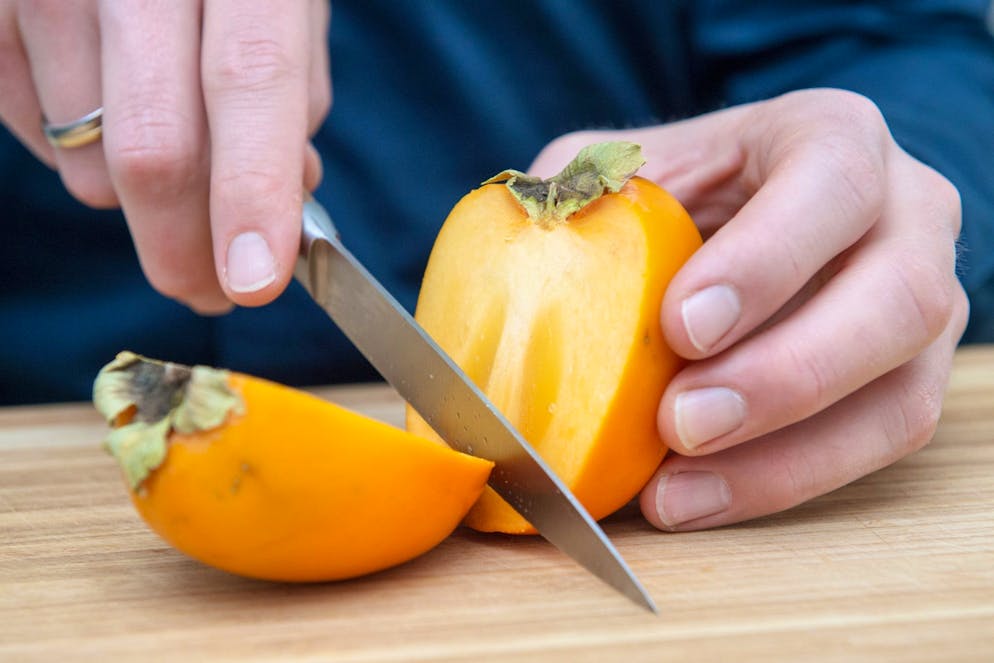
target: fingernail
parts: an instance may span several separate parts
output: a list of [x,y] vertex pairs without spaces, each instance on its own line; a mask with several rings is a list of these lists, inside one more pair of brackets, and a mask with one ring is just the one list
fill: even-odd
[[674,409],[676,431],[682,443],[688,448],[695,448],[708,441],[735,430],[744,422],[746,411],[745,401],[739,393],[726,387],[710,387],[683,392],[676,397]]
[[239,293],[246,293],[258,291],[273,282],[276,277],[273,256],[267,243],[263,236],[255,232],[247,232],[235,237],[228,246],[226,273],[227,284],[231,291]]
[[658,517],[666,527],[673,528],[690,521],[720,513],[731,505],[731,492],[725,481],[715,473],[700,471],[692,471],[667,475],[661,478],[657,487],[656,504]]
[[737,294],[731,287],[724,285],[715,285],[702,290],[684,300],[681,311],[687,335],[695,347],[705,353],[718,342],[738,321],[741,311],[741,305]]

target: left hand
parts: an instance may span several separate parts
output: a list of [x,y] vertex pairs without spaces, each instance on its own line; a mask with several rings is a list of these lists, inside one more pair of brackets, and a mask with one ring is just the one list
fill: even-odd
[[935,431],[957,341],[964,330],[969,305],[955,274],[955,246],[960,224],[959,194],[945,178],[908,155],[895,143],[878,109],[864,97],[838,90],[808,90],[671,124],[637,130],[570,133],[548,145],[531,168],[542,177],[556,173],[581,146],[604,140],[628,140],[642,144],[647,161],[640,174],[659,183],[685,204],[707,241],[671,282],[662,306],[661,323],[671,348],[691,361],[669,384],[659,408],[658,428],[673,450],[641,493],[642,512],[654,526],[668,530],[694,530],[733,523],[790,508],[888,465],[926,445]]

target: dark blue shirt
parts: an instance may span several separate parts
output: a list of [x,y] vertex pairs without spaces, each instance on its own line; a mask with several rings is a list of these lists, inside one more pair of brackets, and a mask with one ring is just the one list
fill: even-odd
[[[502,2],[357,0],[335,2],[330,42],[336,106],[314,141],[325,159],[325,178],[318,193],[353,251],[411,310],[432,241],[453,203],[482,180],[508,167],[525,169],[543,145],[563,133],[588,128],[619,128],[659,123],[807,87],[833,86],[861,92],[879,104],[897,141],[914,156],[938,169],[960,189],[964,218],[959,274],[972,299],[972,315],[965,341],[994,341],[994,44],[985,24],[987,0],[900,0],[873,2],[780,0],[614,1],[546,0]],[[155,293],[144,281],[121,213],[90,211],[67,196],[56,175],[39,164],[7,134],[0,134],[0,205],[4,211],[4,239],[0,245],[0,404],[88,398],[95,371],[123,348],[174,361],[214,364],[297,385],[373,379],[377,376],[295,284],[272,305],[215,318],[200,317]]]

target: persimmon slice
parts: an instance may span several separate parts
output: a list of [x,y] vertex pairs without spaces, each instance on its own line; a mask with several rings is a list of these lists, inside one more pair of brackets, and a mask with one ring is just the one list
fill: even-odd
[[[101,412],[115,427],[107,442],[125,469],[133,504],[146,523],[172,546],[209,565],[244,576],[280,581],[322,581],[358,576],[400,564],[433,548],[453,531],[485,486],[492,464],[341,407],[310,394],[250,376],[202,367],[191,369],[123,353],[98,376],[95,399]],[[146,438],[144,431],[157,426],[165,433],[158,440]],[[140,446],[162,446],[150,453]]]
[[[654,183],[630,175],[642,162],[636,146],[611,144],[606,157],[581,153],[567,183],[561,173],[559,193],[592,172],[601,179],[601,187],[580,192],[589,199],[578,207],[575,194],[550,203],[549,183],[512,172],[467,194],[452,210],[436,239],[423,281],[415,317],[538,451],[595,518],[605,517],[632,499],[653,473],[667,449],[656,428],[656,410],[666,384],[682,363],[667,346],[659,324],[660,307],[668,281],[701,243],[700,235],[686,211],[673,197]],[[478,530],[521,533],[535,530],[489,487],[464,521]],[[417,435],[432,435],[430,427],[409,407],[406,427]],[[618,149],[625,150],[620,174],[616,163]]]

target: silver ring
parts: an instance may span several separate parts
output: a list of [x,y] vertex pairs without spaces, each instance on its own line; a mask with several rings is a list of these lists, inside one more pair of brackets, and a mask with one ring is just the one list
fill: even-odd
[[101,107],[78,119],[64,124],[51,124],[43,116],[42,121],[42,129],[49,143],[55,147],[64,149],[84,146],[99,140],[102,134],[102,122],[103,108]]

